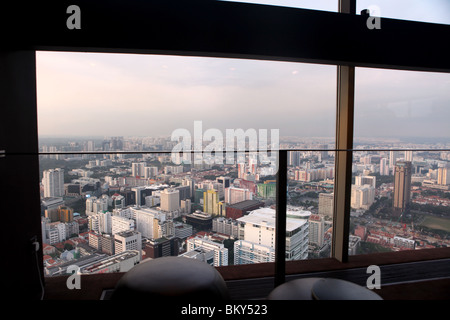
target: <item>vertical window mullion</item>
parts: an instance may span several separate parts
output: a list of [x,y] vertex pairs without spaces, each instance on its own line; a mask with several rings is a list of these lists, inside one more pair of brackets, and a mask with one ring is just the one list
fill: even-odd
[[[333,224],[332,245],[332,257],[342,262],[348,261],[348,246],[350,215],[350,205],[352,170],[353,127],[354,125],[354,95],[355,73],[355,67],[350,65],[339,65],[337,68],[337,96],[336,129],[336,150],[335,166],[334,199]],[[356,0],[339,0],[339,13],[356,14]]]
[[287,183],[287,150],[280,150],[278,154],[277,186],[276,193],[276,222],[275,235],[276,239],[275,244],[275,287],[285,282],[285,271],[286,259],[285,255],[286,249],[286,229]]

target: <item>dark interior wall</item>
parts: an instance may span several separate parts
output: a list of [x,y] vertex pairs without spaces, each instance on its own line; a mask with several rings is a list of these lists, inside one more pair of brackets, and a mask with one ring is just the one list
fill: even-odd
[[2,248],[7,249],[2,252],[2,281],[8,290],[8,297],[13,298],[38,298],[41,293],[41,287],[39,274],[42,270],[42,248],[36,253],[32,244],[33,238],[41,243],[39,183],[38,143],[37,132],[35,51],[1,51],[0,56],[0,150],[5,150],[5,156],[0,159],[1,184],[3,199],[1,206],[1,222]]

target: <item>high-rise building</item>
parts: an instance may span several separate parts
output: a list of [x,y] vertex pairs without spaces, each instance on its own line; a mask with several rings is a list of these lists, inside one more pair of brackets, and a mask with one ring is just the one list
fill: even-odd
[[232,204],[246,200],[252,200],[252,194],[249,190],[240,188],[230,187],[225,189],[225,203],[228,204]]
[[[259,208],[236,220],[240,223],[242,229],[239,233],[239,240],[243,240],[247,242],[239,242],[238,246],[235,243],[235,264],[247,263],[251,263],[251,255],[248,255],[249,251],[255,253],[254,245],[262,246],[267,249],[260,248],[264,251],[264,256],[271,258],[271,250],[275,248],[275,233],[276,229],[275,220],[275,210],[270,208]],[[286,220],[286,260],[296,260],[307,259],[308,255],[309,232],[308,231],[308,220],[300,218],[292,218],[288,217]],[[287,216],[297,216],[294,212],[288,211]],[[257,259],[253,263],[259,262]]]
[[449,185],[450,183],[450,175],[449,168],[447,167],[440,167],[439,169],[438,167],[438,172],[437,183],[440,185]]
[[398,161],[396,164],[394,174],[394,187],[393,208],[393,212],[394,216],[399,217],[403,213],[409,209],[410,200],[411,184],[411,179],[412,175],[411,168],[411,162],[407,161]]
[[57,168],[55,169],[44,170],[43,173],[42,184],[44,188],[44,198],[55,197],[62,197],[64,194],[64,169]]
[[113,235],[120,232],[134,230],[135,226],[134,220],[123,217],[117,216],[112,216],[111,219],[111,232]]
[[207,251],[211,252],[211,256],[213,257],[212,265],[216,267],[221,266],[228,266],[228,249],[224,247],[224,245],[208,239],[201,237],[196,236],[196,237],[191,238],[186,241],[187,247],[187,252],[182,256],[189,257],[189,252],[198,249],[203,249]]
[[140,207],[141,208],[131,208],[136,222],[135,229],[141,233],[143,237],[151,239],[158,237],[158,221],[165,221],[165,216],[162,212],[153,209]]
[[195,180],[190,177],[186,177],[186,178],[182,180],[182,186],[189,186],[190,192],[190,196],[191,200],[193,200],[195,193]]
[[325,215],[331,217],[333,217],[334,205],[334,193],[320,193],[319,196],[319,200],[318,213],[321,215]]
[[325,229],[324,219],[320,215],[312,214],[309,218],[309,243],[315,244],[319,246],[319,248],[323,246],[324,241]]
[[147,179],[156,177],[158,174],[158,168],[156,167],[144,167],[144,178]]
[[276,197],[276,183],[259,183],[261,184],[257,184],[257,193],[259,197],[266,199],[275,199]]
[[162,211],[172,212],[179,211],[180,209],[180,194],[179,190],[174,189],[170,188],[167,188],[160,192],[160,206]]
[[108,210],[108,200],[105,198],[99,198],[92,196],[86,199],[86,215],[91,215],[99,213]]
[[388,176],[389,174],[389,166],[386,158],[381,158],[380,161],[380,175],[383,176]]
[[223,177],[221,176],[216,178],[216,182],[217,182],[223,185],[223,189],[225,190],[225,189],[230,187],[231,185],[231,178],[229,177]]
[[301,162],[301,152],[299,151],[291,151],[289,152],[288,153],[288,166],[299,166]]
[[218,191],[214,190],[207,190],[204,192],[203,205],[203,211],[210,214],[215,215],[219,215],[219,196]]
[[389,156],[389,166],[390,168],[394,168],[395,164],[396,166],[396,161],[398,157],[398,151],[390,151]]
[[132,176],[135,177],[144,177],[145,175],[145,170],[144,172],[145,164],[144,162],[138,162],[136,163],[132,163]]
[[409,150],[407,150],[405,151],[404,160],[407,161],[412,162],[413,160],[413,152]]
[[114,249],[116,254],[129,250],[135,250],[139,252],[140,258],[142,257],[142,240],[141,233],[136,231],[124,231],[114,235]]
[[60,206],[58,209],[58,211],[59,221],[64,222],[72,222],[73,220],[73,209],[66,206]]
[[351,207],[355,209],[363,209],[367,210],[373,204],[375,196],[375,189],[372,185],[366,184],[362,184],[364,185],[352,185],[351,194]]
[[373,187],[374,188],[376,188],[376,177],[374,176],[356,176],[355,179],[355,185],[358,186],[369,185]]

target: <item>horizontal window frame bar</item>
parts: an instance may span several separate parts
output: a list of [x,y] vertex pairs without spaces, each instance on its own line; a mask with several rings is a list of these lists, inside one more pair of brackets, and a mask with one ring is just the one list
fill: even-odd
[[[223,153],[252,153],[275,152],[281,151],[294,152],[344,152],[348,151],[353,152],[386,152],[393,151],[400,152],[404,151],[421,152],[450,152],[450,149],[280,149],[278,150],[258,150],[250,151],[252,150],[234,151],[223,151]],[[92,155],[125,154],[171,154],[173,151],[108,151],[100,152],[102,151],[95,152],[83,151],[78,152],[41,152],[37,153],[15,152],[11,153],[5,152],[1,154],[4,156],[24,156],[37,155],[41,156],[50,155],[79,155],[88,154]],[[201,154],[206,153],[210,154],[214,154],[214,151],[184,151],[186,153]],[[183,153],[183,151],[178,152],[174,153]]]
[[450,25],[393,19],[381,17],[381,29],[371,30],[367,27],[367,16],[344,13],[295,8],[220,1],[182,0],[156,0],[148,1],[130,0],[125,3],[100,0],[94,2],[87,0],[77,0],[81,13],[81,30],[71,30],[65,25],[69,15],[65,12],[72,3],[66,0],[56,2],[43,0],[27,5],[26,12],[20,3],[8,2],[3,7],[5,14],[0,21],[4,26],[4,30],[16,30],[17,32],[4,34],[3,43],[6,47],[20,49],[54,51],[129,53],[220,57],[285,61],[423,71],[450,72],[449,49],[446,42],[433,40],[447,38],[450,31]]

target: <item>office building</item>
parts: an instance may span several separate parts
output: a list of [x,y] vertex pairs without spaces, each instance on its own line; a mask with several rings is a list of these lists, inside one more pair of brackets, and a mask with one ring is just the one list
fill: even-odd
[[140,232],[144,238],[148,238],[150,239],[158,237],[158,221],[165,221],[165,215],[161,212],[157,210],[142,207],[138,208],[134,207],[136,208],[131,208],[135,221],[136,221],[135,230]]
[[234,265],[239,265],[259,263],[266,263],[275,261],[275,250],[273,247],[252,242],[243,240],[238,240],[234,242]]
[[180,238],[176,237],[169,238],[147,239],[145,242],[142,249],[145,254],[145,258],[149,258],[154,259],[161,257],[172,256],[179,256],[179,250],[181,242]]
[[114,255],[115,251],[115,240],[113,236],[109,234],[103,234],[100,236],[101,248],[101,252],[105,253],[109,255]]
[[411,162],[405,161],[398,161],[395,166],[394,179],[394,184],[393,207],[393,216],[398,217],[404,213],[409,210],[410,201],[411,197],[411,179],[412,175],[411,170]]
[[135,224],[134,220],[119,216],[112,216],[111,219],[111,232],[113,235],[120,232],[125,231],[134,230],[135,226]]
[[228,249],[224,247],[224,245],[208,239],[207,238],[197,237],[199,236],[188,239],[186,243],[187,245],[187,252],[192,251],[196,249],[202,249],[206,251],[213,252],[213,261],[212,265],[216,267],[221,266],[228,266]]
[[221,176],[216,178],[216,182],[220,183],[222,185],[224,190],[227,188],[229,188],[231,185],[231,178],[229,177],[223,177]]
[[207,230],[211,230],[212,228],[212,215],[208,214],[198,210],[190,214],[183,216],[187,224],[191,225],[196,231]]
[[[266,246],[271,248],[275,248],[275,210],[270,208],[259,208],[236,220],[240,223],[241,229],[240,233],[239,240],[244,240],[256,244]],[[288,218],[286,220],[286,260],[298,260],[307,259],[308,255],[309,232],[308,231],[308,220],[299,218]],[[287,214],[289,216],[296,216],[295,212],[290,212],[288,209]],[[235,262],[238,258],[235,251]]]
[[168,188],[169,189],[164,189],[160,194],[160,207],[162,211],[171,212],[179,211],[180,209],[180,194],[179,190]]
[[135,250],[139,252],[139,256],[141,259],[142,241],[141,233],[136,231],[124,231],[114,235],[114,249],[116,255],[123,252],[130,250]]

